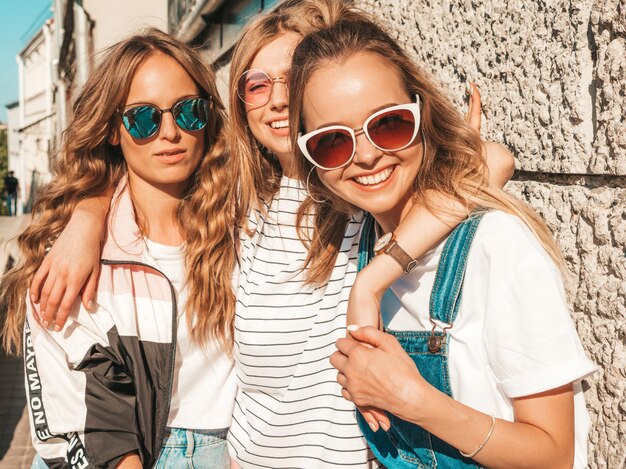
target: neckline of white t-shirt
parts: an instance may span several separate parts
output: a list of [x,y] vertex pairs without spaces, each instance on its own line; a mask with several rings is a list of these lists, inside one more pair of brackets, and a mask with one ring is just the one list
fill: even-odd
[[158,259],[164,259],[171,260],[179,258],[183,255],[184,243],[175,246],[167,245],[153,241],[146,237],[143,238],[146,244],[148,251],[153,258]]

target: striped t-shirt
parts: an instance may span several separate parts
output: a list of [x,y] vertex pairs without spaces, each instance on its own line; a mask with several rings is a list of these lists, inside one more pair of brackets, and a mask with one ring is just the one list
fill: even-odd
[[305,286],[302,268],[307,251],[298,236],[296,228],[296,213],[305,196],[300,182],[283,176],[280,191],[267,208],[267,216],[256,210],[250,217],[250,222],[255,231],[252,237],[242,237],[240,283],[238,288],[235,327],[235,356],[239,387],[229,437],[229,441],[242,468],[301,468],[305,469],[339,467],[364,468],[380,466],[368,449],[356,423],[354,405],[341,397],[341,388],[336,381],[337,371],[330,365],[329,357],[336,350],[335,341],[345,335],[346,312],[349,290],[355,280],[358,245],[362,216],[355,216],[349,222],[333,272],[327,284],[319,287]]

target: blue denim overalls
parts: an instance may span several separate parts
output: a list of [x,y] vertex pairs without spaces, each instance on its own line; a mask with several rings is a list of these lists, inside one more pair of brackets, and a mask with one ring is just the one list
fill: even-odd
[[[467,257],[472,240],[482,215],[474,215],[459,225],[451,234],[445,244],[439,263],[431,295],[429,312],[433,327],[432,331],[385,331],[396,338],[415,363],[421,374],[430,384],[446,394],[452,397],[448,365],[449,337],[445,331],[453,326],[459,308]],[[471,459],[462,457],[457,449],[416,425],[400,419],[389,413],[391,427],[387,433],[382,430],[374,433],[358,411],[357,414],[359,426],[376,457],[389,469],[428,468],[479,468]],[[375,239],[373,218],[369,215],[364,224],[359,246],[358,271],[365,267],[373,255],[373,247]],[[442,331],[436,330],[433,318],[447,325]]]

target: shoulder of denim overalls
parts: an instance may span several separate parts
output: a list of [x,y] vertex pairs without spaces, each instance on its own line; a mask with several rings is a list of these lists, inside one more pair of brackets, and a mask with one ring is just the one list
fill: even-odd
[[[462,457],[449,445],[420,427],[391,415],[391,427],[388,432],[371,430],[360,413],[356,413],[358,424],[376,457],[389,469],[429,468],[467,469],[478,467],[470,460]],[[436,276],[436,287],[431,294],[431,307],[439,312],[443,310],[455,311],[456,301],[447,300],[447,295],[455,291],[459,296],[464,274],[468,251],[481,216],[476,214],[459,225],[448,238],[443,249]],[[448,363],[448,347],[442,347],[435,352],[429,351],[428,341],[431,334],[441,339],[446,336],[443,331],[387,331],[398,339],[403,347],[409,354],[424,377],[430,384],[451,397]],[[359,249],[359,269],[364,268],[372,257],[375,235],[373,219],[370,214],[364,223],[361,235]]]
[[482,213],[473,214],[455,228],[446,241],[439,262],[431,294],[429,310],[430,317],[448,324],[452,324],[456,318],[459,309],[464,277],[466,269],[468,254],[477,228],[484,214]]
[[[446,241],[440,259],[430,299],[429,313],[432,318],[451,325],[456,318],[460,304],[463,281],[466,269],[467,257],[477,228],[485,212],[476,212],[456,227]],[[375,221],[372,215],[368,214],[364,220],[359,242],[358,259],[358,271],[362,270],[373,258],[373,248],[376,239],[375,226]]]

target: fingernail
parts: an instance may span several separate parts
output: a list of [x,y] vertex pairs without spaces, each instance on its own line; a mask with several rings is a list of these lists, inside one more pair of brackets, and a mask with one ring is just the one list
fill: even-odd
[[375,424],[372,422],[368,422],[368,423],[370,427],[373,432],[377,432],[377,428]]
[[87,309],[91,311],[93,307],[93,301],[91,300],[89,300],[87,304]]
[[348,331],[352,332],[357,331],[360,327],[361,326],[355,325],[348,325],[347,328]]
[[57,325],[54,326],[54,331],[59,332],[61,330],[61,326],[57,324]]
[[[45,328],[49,327],[49,323],[48,321],[44,319],[41,323],[44,328]],[[40,314],[44,314],[42,311]]]
[[468,79],[465,84],[466,88],[466,92],[470,97],[473,96],[473,92],[474,92],[472,84]]
[[30,297],[32,303],[36,303],[37,301],[37,299],[35,295],[33,294],[31,294]]
[[386,423],[381,422],[380,425],[385,432],[387,432],[389,429],[390,428],[388,424]]

